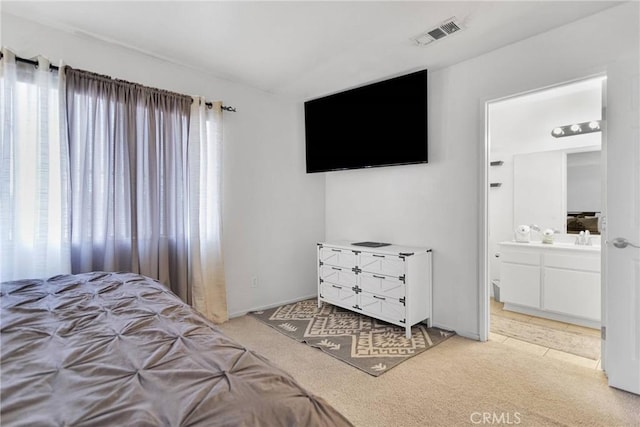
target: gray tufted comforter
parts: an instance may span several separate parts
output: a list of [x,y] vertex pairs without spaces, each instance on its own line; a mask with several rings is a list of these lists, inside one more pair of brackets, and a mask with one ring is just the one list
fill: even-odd
[[156,281],[136,274],[95,272],[85,274],[58,276],[45,280],[24,280],[0,284],[1,312],[1,425],[54,426],[343,426],[351,424],[323,400],[308,393],[290,376],[260,356],[223,335],[216,327]]

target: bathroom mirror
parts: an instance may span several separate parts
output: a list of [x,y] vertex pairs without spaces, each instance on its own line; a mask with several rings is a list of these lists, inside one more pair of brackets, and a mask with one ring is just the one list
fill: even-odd
[[513,200],[514,206],[514,228],[521,224],[530,225],[536,224],[543,229],[548,228],[566,232],[566,163],[564,151],[544,151],[539,152],[516,155],[513,162],[514,178]]
[[567,233],[576,234],[582,231],[589,230],[591,234],[600,234],[600,214],[602,209],[601,190],[601,150],[583,152],[567,153],[566,157],[567,191]]
[[549,228],[565,233],[578,233],[584,230],[589,230],[591,234],[600,234],[599,220],[601,209],[601,195],[600,150],[594,150],[577,152],[573,149],[538,152],[516,155],[513,162],[514,178],[513,198],[514,206],[514,228],[521,224],[535,224],[544,229]]

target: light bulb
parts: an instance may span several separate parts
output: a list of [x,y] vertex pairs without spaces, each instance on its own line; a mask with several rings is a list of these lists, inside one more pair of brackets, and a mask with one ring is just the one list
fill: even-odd
[[590,121],[588,125],[591,130],[595,130],[600,128],[600,126],[598,122],[596,121]]
[[554,135],[560,135],[564,134],[564,132],[562,128],[558,127],[556,128],[554,128],[552,132],[553,132]]
[[571,125],[570,129],[572,130],[570,131],[576,132],[580,132],[581,130],[581,129],[580,125],[576,124],[572,125]]

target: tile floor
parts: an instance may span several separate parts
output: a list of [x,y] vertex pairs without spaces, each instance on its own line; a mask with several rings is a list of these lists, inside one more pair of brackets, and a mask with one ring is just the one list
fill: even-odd
[[[595,361],[591,359],[560,351],[499,334],[491,332],[489,334],[489,340],[502,343],[513,348],[541,356],[560,360],[577,365],[601,371],[600,360]],[[490,304],[491,316],[500,316],[515,319],[524,322],[545,326],[549,328],[561,330],[567,330],[585,335],[600,336],[599,330],[566,323],[509,311],[503,310],[503,304],[498,302],[491,298]]]

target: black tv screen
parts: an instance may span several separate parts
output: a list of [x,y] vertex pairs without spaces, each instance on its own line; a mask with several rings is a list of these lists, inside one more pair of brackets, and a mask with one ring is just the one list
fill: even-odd
[[428,162],[427,141],[427,69],[304,102],[305,116],[306,160],[307,173],[361,168],[424,163]]

